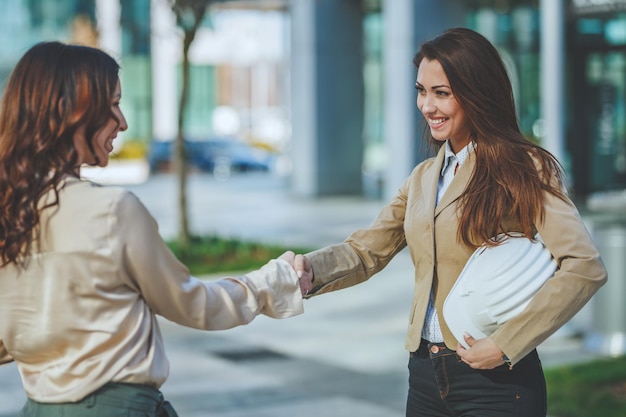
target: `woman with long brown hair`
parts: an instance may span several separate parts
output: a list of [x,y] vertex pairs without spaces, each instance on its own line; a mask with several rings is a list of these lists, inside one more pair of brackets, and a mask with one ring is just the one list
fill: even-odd
[[19,416],[176,416],[175,411],[158,390],[169,373],[156,314],[185,326],[208,330],[226,329],[249,322],[260,313],[280,319],[301,313],[302,299],[298,278],[291,266],[294,253],[288,253],[245,276],[211,281],[196,280],[174,256],[159,235],[155,220],[133,194],[119,187],[100,186],[80,178],[81,165],[106,166],[118,133],[128,128],[120,107],[121,93],[117,61],[99,49],[47,41],[34,46],[20,59],[7,83],[0,111],[0,364],[16,361],[28,399]]
[[[296,257],[294,265],[300,276],[313,284],[312,296],[340,289],[363,282],[385,267],[397,253],[407,246],[414,264],[414,298],[410,313],[406,348],[410,353],[407,417],[424,416],[538,417],[546,415],[546,387],[536,347],[571,318],[606,280],[607,275],[599,254],[574,205],[566,194],[560,164],[551,154],[523,136],[518,126],[511,84],[504,65],[495,47],[483,36],[469,29],[454,28],[423,44],[415,57],[417,104],[426,121],[428,142],[439,152],[415,168],[388,205],[384,207],[370,227],[353,233],[342,243]],[[498,325],[487,337],[474,338],[471,333],[456,335],[444,315],[444,304],[476,249],[498,246],[520,235],[532,243],[540,240],[553,258],[558,268],[517,315]]]

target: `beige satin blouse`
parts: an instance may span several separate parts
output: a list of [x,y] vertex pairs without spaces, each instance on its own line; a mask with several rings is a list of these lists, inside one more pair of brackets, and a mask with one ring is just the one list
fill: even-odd
[[260,269],[238,278],[226,278],[215,281],[203,281],[190,276],[188,269],[177,260],[160,237],[156,222],[134,194],[117,187],[106,187],[75,179],[68,179],[59,196],[60,206],[43,211],[40,244],[33,248],[34,254],[22,269],[11,265],[0,268],[0,363],[16,362],[28,397],[41,402],[73,402],[81,399],[108,382],[140,383],[158,387],[167,379],[169,369],[156,314],[182,325],[205,330],[225,329],[250,322],[258,313],[277,318],[293,316],[303,311],[297,276],[289,264],[281,260],[273,260]]

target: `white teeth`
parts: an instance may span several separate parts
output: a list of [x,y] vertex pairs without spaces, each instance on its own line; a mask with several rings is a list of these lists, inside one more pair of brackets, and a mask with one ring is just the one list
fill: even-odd
[[429,119],[432,124],[438,124],[442,123],[447,119],[443,118],[438,118],[440,119]]

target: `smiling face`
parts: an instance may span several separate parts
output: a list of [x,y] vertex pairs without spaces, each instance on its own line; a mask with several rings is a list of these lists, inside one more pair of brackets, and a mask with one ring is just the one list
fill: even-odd
[[471,129],[465,113],[453,93],[446,75],[439,61],[424,59],[419,64],[417,73],[416,88],[418,92],[417,105],[429,125],[431,134],[435,140],[442,141],[449,140],[455,154],[468,144],[470,140]]
[[103,167],[107,165],[109,160],[109,155],[113,148],[113,141],[117,136],[120,131],[125,131],[128,126],[120,107],[121,93],[121,86],[118,79],[111,98],[111,111],[113,115],[107,121],[95,134],[92,141],[93,147],[93,153],[89,148],[85,134],[85,130],[84,126],[78,129],[74,137],[74,144],[78,154],[78,164],[96,165]]

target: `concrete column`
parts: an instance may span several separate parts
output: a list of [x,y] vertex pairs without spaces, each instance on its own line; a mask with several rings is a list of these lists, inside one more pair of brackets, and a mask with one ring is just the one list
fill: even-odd
[[121,9],[120,0],[116,1],[106,0],[96,0],[95,4],[97,27],[99,35],[99,47],[106,52],[117,59],[120,59],[122,54],[122,32],[120,20]]
[[292,127],[293,147],[293,164],[292,189],[295,194],[314,196],[346,194],[361,194],[361,168],[363,153],[363,59],[362,12],[360,0],[318,0],[313,2],[309,0],[294,0],[291,5],[292,27]]
[[383,191],[384,199],[388,200],[394,195],[415,164],[414,151],[418,136],[416,131],[417,121],[416,96],[414,86],[416,73],[412,63],[412,59],[417,49],[414,31],[415,23],[415,0],[384,0],[383,5],[384,36],[383,45],[384,93],[384,134],[389,160]]
[[177,34],[177,28],[174,14],[169,6],[161,0],[152,0],[151,7],[151,29],[152,88],[153,94],[152,107],[153,139],[158,141],[173,140],[177,134],[177,112],[178,100],[176,67],[180,60],[181,48],[180,38]]
[[317,192],[317,172],[319,168],[316,163],[318,156],[316,144],[317,136],[317,109],[315,105],[316,90],[315,75],[315,48],[314,11],[315,3],[308,0],[292,0],[290,9],[291,21],[291,67],[290,71],[291,81],[291,101],[292,137],[292,145],[291,154],[293,162],[293,168],[291,178],[291,189],[293,194],[303,196],[314,196]]
[[541,108],[541,117],[543,121],[542,146],[552,153],[563,164],[567,163],[566,159],[564,142],[565,136],[564,79],[564,53],[565,49],[564,32],[564,19],[565,13],[563,0],[540,0],[541,25],[540,44],[540,60],[541,64],[540,73]]

